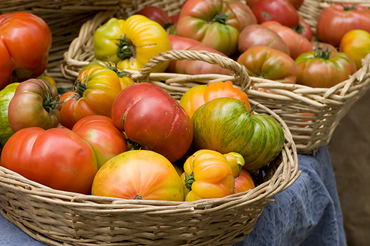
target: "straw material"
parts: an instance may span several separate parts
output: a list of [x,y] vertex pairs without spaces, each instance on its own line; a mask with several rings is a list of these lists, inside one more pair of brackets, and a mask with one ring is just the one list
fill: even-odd
[[12,0],[10,1],[0,1],[0,14],[22,11],[34,14],[42,18],[49,26],[52,32],[52,46],[49,55],[49,62],[46,73],[54,79],[58,83],[60,87],[70,87],[70,81],[64,77],[61,71],[61,64],[63,60],[63,54],[68,48],[73,40],[78,37],[81,26],[86,22],[94,17],[98,12],[108,10],[115,11],[120,17],[125,18],[129,15],[127,14],[135,8],[131,0],[109,0],[105,1],[99,0],[85,0],[81,1],[69,0],[60,0],[56,1],[46,0]]
[[[251,173],[256,179],[257,188],[240,193],[221,198],[201,200],[190,202],[179,202],[144,200],[131,200],[93,196],[55,190],[29,180],[7,169],[0,166],[0,197],[3,216],[34,238],[49,245],[140,245],[207,245],[211,246],[222,245],[229,245],[242,240],[251,232],[258,218],[267,204],[272,201],[273,196],[289,187],[299,176],[297,151],[293,140],[288,128],[278,115],[259,103],[257,107],[263,112],[272,116],[282,125],[285,136],[285,142],[281,154],[273,161],[263,168]],[[252,106],[258,102],[251,100]]]

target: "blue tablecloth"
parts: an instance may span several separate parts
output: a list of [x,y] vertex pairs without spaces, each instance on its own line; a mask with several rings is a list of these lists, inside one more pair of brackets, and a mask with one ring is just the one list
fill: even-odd
[[[304,246],[339,246],[346,245],[346,240],[343,227],[342,213],[337,192],[335,177],[327,147],[320,147],[318,151],[315,155],[299,155],[299,168],[302,172],[301,175],[293,185],[286,190],[278,194],[274,197],[275,201],[267,205],[257,222],[253,230],[244,240],[233,245],[234,246],[275,246],[293,246],[297,245]],[[44,246],[45,244],[38,242],[8,221],[0,214],[0,245],[13,246]]]

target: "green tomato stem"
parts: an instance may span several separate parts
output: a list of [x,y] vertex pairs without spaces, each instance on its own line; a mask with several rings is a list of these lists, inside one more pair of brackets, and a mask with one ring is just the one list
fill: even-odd
[[216,14],[216,15],[213,19],[212,21],[215,22],[219,22],[217,23],[225,24],[226,22],[227,17],[228,19],[228,15],[224,14]]
[[53,100],[52,91],[48,82],[44,82],[46,85],[48,89],[44,91],[45,98],[46,98],[44,102],[43,101],[43,106],[45,110],[49,112],[50,115],[54,109],[58,107],[59,103],[59,100]]
[[85,84],[80,81],[76,81],[75,88],[76,86],[76,91],[81,97],[86,89],[86,84]]
[[130,47],[130,46],[129,42],[123,39],[119,39],[120,43],[118,47],[117,54],[118,57],[123,60],[132,56],[133,56],[133,53]]
[[314,52],[314,57],[317,58],[321,58],[327,60],[329,59],[332,53],[329,49],[329,47],[326,48],[326,50],[321,49],[320,45],[318,44],[315,49]]
[[341,3],[342,6],[344,11],[347,11],[356,10],[356,5],[353,4],[352,6],[345,6],[343,5],[345,4]]
[[300,34],[302,34],[304,30],[304,26],[300,24],[298,24],[298,26],[292,29],[297,33]]
[[249,114],[252,113],[257,106],[259,104],[255,104],[248,112]]
[[187,189],[191,190],[192,184],[195,182],[194,175],[193,173],[189,175],[189,174],[185,172],[185,185]]

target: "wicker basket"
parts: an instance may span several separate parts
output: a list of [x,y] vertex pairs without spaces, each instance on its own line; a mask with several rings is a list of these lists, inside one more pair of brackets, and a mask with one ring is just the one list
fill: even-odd
[[[264,207],[271,201],[273,196],[289,187],[299,177],[297,151],[291,134],[285,122],[275,113],[266,107],[250,99],[251,105],[258,104],[259,111],[272,116],[284,127],[285,143],[280,155],[273,161],[263,168],[251,173],[255,178],[256,188],[245,192],[221,198],[201,200],[192,202],[177,202],[145,200],[131,200],[84,195],[51,189],[29,180],[0,166],[0,199],[2,203],[2,215],[35,239],[50,245],[162,245],[229,245],[242,240],[251,232]],[[168,51],[155,59],[151,60],[141,72],[133,71],[132,75],[135,80],[148,81],[160,84],[164,82],[154,81],[158,74],[151,75],[152,68],[163,61],[177,59],[187,59],[207,61],[231,70],[235,73],[233,80],[235,84],[247,87],[250,82],[249,76],[241,65],[230,59],[219,55],[193,51]],[[205,76],[201,79],[203,83],[217,78]]]
[[49,0],[12,0],[10,1],[0,1],[0,14],[22,11],[34,14],[42,18],[49,26],[52,32],[52,46],[49,55],[49,61],[46,73],[53,78],[61,87],[65,86],[70,87],[70,81],[63,76],[61,72],[61,64],[63,60],[63,55],[75,38],[79,36],[80,29],[83,24],[94,17],[98,12],[108,10],[115,11],[117,15],[123,18],[127,17],[129,12],[138,7],[132,0],[110,0],[106,1],[100,0],[84,0],[80,1],[64,0],[53,1]]
[[[369,69],[370,56],[363,60],[363,67],[347,80],[331,88],[316,88],[295,84],[283,84],[269,80],[255,78],[251,77],[251,87],[246,90],[250,98],[262,103],[275,112],[286,122],[293,136],[297,147],[298,153],[309,154],[317,150],[319,146],[328,144],[336,127],[351,107],[367,90],[370,86]],[[61,69],[64,76],[73,82],[82,66],[88,63],[94,59],[93,48],[93,34],[97,27],[104,23],[108,18],[112,17],[115,13],[102,12],[89,22],[83,25],[79,37],[74,40],[65,54],[64,62]],[[314,33],[318,16],[322,9],[337,1],[306,0],[300,9],[300,13],[313,28]],[[168,88],[171,84],[171,91],[178,96],[182,94],[188,89],[205,81],[192,81],[192,83],[186,83],[188,76],[181,76],[173,74],[166,74],[162,79],[163,87]],[[171,4],[167,9],[173,13],[178,13],[182,5],[183,0],[179,2]],[[370,5],[370,1],[363,1],[341,0],[341,2],[348,2],[357,3],[363,5]],[[214,75],[215,79],[222,76]],[[129,14],[135,13],[133,9]],[[147,1],[146,5],[152,4]],[[159,1],[155,3],[159,6]],[[185,81],[181,81],[180,76]],[[139,7],[143,7],[142,3]],[[175,82],[172,78],[176,78]]]

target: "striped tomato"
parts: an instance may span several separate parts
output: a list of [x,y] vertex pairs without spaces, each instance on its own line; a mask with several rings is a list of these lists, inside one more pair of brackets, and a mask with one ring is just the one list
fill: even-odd
[[262,167],[277,157],[283,148],[284,140],[284,133],[282,128],[276,120],[270,116],[265,114],[259,114],[251,115],[243,103],[239,100],[231,98],[218,98],[206,103],[197,109],[193,115],[192,119],[194,131],[194,146],[198,149],[209,149],[217,151],[223,154],[234,152],[240,153],[244,157],[245,161],[244,169],[249,170],[254,170]]
[[11,100],[14,97],[15,91],[19,83],[12,83],[8,85],[5,88],[0,91],[0,145],[1,143],[0,149],[2,148],[9,138],[10,136],[14,134],[14,132],[10,126],[9,124],[8,115],[8,107]]

